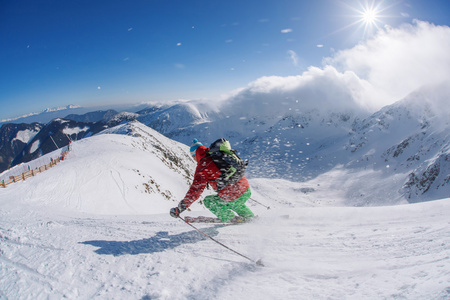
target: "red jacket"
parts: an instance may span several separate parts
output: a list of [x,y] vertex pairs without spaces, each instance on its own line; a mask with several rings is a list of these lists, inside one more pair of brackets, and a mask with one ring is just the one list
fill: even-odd
[[[185,208],[187,208],[200,197],[208,183],[209,183],[214,190],[217,191],[217,186],[215,180],[220,177],[221,173],[209,155],[207,155],[209,149],[202,145],[196,149],[196,159],[198,163],[195,173],[193,182],[190,187],[186,195],[182,201]],[[244,194],[244,193],[249,187],[249,183],[245,176],[243,176],[238,183],[228,185],[218,193],[220,198],[227,202],[235,200]]]

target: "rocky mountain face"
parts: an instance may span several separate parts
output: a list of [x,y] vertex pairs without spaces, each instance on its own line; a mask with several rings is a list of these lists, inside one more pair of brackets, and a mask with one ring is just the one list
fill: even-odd
[[27,162],[60,148],[67,146],[71,140],[75,141],[95,134],[105,129],[105,125],[101,122],[91,123],[78,122],[66,119],[54,119],[54,120],[42,127],[40,131],[31,139],[27,143],[19,154],[15,156],[14,160],[12,162],[12,166],[16,165],[23,162]]
[[[376,170],[381,170],[387,174],[404,174],[404,182],[399,188],[399,193],[403,194],[410,202],[415,202],[446,197],[450,194],[450,135],[450,122],[448,110],[445,105],[441,106],[436,103],[449,101],[448,96],[441,97],[448,94],[449,87],[440,86],[433,90],[423,90],[412,94],[405,99],[382,109],[368,118],[354,125],[349,139],[345,147],[355,157],[349,162],[349,167],[370,167]],[[438,97],[441,99],[432,99]]]
[[[392,105],[386,107],[371,115],[365,115],[353,110],[332,111],[324,109],[316,109],[304,110],[295,98],[285,99],[270,110],[261,103],[261,109],[243,102],[224,103],[215,110],[206,108],[202,103],[163,107],[156,107],[140,115],[137,119],[173,139],[189,145],[194,137],[207,145],[221,136],[229,139],[243,157],[250,160],[248,171],[249,177],[280,178],[296,181],[306,181],[337,168],[343,168],[354,173],[367,170],[379,173],[386,178],[395,177],[398,197],[403,197],[411,202],[444,198],[450,194],[450,164],[449,160],[450,148],[450,115],[447,108],[449,87],[443,84],[435,87],[421,90]],[[361,187],[365,184],[361,178]]]
[[23,162],[27,162],[60,148],[67,146],[69,142],[79,140],[96,134],[106,129],[135,120],[140,115],[133,113],[124,112],[118,113],[112,109],[105,111],[97,111],[88,113],[81,115],[70,114],[64,118],[58,118],[54,119],[45,125],[37,123],[27,124],[17,124],[11,123],[3,124],[0,128],[0,172]]
[[[450,195],[450,139],[448,134],[450,130],[448,109],[442,109],[449,100],[450,88],[446,85],[440,85],[430,89],[422,89],[398,102],[370,115],[347,107],[347,109],[303,107],[300,100],[295,97],[285,97],[279,101],[261,99],[260,103],[243,99],[217,103],[210,103],[203,101],[182,102],[173,104],[153,105],[133,113],[116,113],[107,111],[78,116],[70,116],[66,119],[56,119],[41,128],[39,133],[29,140],[14,160],[13,164],[32,159],[55,149],[55,142],[61,148],[71,140],[84,138],[120,124],[136,120],[154,129],[170,139],[189,145],[195,137],[207,146],[218,138],[228,138],[241,157],[250,161],[247,171],[248,177],[280,178],[295,181],[305,182],[338,168],[353,172],[374,172],[386,178],[395,177],[395,193],[411,202],[437,199]],[[363,187],[365,183],[363,178],[353,174],[353,180]],[[172,156],[169,161],[177,161]],[[380,190],[384,188],[380,182]],[[91,120],[96,122],[81,122]]]
[[104,111],[95,111],[80,115],[78,114],[70,114],[65,117],[65,119],[67,119],[72,120],[77,122],[92,123],[101,121],[106,122],[107,122],[116,115],[118,114],[118,112],[114,110],[108,110]]
[[25,124],[5,124],[0,127],[0,172],[9,168],[11,165],[15,157],[19,155],[27,145],[30,140],[42,129],[42,125],[38,123],[29,124]]

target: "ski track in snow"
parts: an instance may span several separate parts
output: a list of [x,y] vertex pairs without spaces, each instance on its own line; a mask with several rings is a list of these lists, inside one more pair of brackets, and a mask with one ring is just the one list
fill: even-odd
[[[166,215],[134,216],[101,216],[61,213],[49,215],[33,206],[19,213],[19,208],[0,209],[0,248],[0,296],[5,299],[45,299],[49,298],[92,299],[324,299],[448,299],[450,295],[450,223],[448,219],[450,204],[447,199],[437,202],[395,207],[353,208],[302,208],[262,211],[258,220],[253,223],[227,226],[204,224],[197,225],[200,229],[230,247],[256,260],[262,258],[266,267],[260,267],[223,248],[195,231],[179,220],[172,219]],[[273,217],[285,213],[290,215],[289,219]]]

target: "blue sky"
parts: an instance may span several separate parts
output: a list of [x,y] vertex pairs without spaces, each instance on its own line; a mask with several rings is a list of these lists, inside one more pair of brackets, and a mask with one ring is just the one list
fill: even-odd
[[[417,19],[438,25],[448,26],[450,22],[450,0],[341,1],[337,0],[258,0],[196,1],[182,0],[84,1],[0,0],[0,119],[10,118],[46,108],[73,104],[85,106],[97,104],[134,103],[149,101],[184,99],[215,98],[234,89],[241,88],[263,76],[291,76],[301,74],[311,66],[322,67],[322,58],[332,56],[339,51],[352,48],[373,36],[379,28],[399,26]],[[363,7],[375,7],[378,12],[374,24],[361,22]]]

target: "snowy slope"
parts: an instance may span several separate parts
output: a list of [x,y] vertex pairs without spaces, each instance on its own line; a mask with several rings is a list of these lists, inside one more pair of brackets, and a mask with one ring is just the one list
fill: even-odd
[[387,177],[392,177],[404,174],[403,180],[397,185],[398,193],[411,202],[415,202],[445,198],[450,195],[450,134],[450,113],[448,107],[450,88],[446,83],[430,88],[425,88],[413,93],[403,100],[382,109],[353,128],[352,136],[345,147],[352,152],[351,158],[346,167],[351,169],[370,168],[377,172],[381,172]]
[[[449,226],[450,200],[394,207],[360,208],[306,208],[281,206],[266,212],[259,211],[260,219],[254,223],[227,227],[206,225],[198,227],[216,239],[254,259],[262,258],[266,266],[258,267],[207,239],[181,222],[170,218],[168,214],[139,216],[116,216],[82,215],[75,213],[61,213],[50,206],[45,209],[34,204],[20,202],[20,210],[15,204],[2,202],[1,215],[0,298],[38,299],[57,298],[80,299],[297,299],[376,299],[395,298],[418,299],[448,299],[450,292]],[[290,219],[271,218],[288,212]]]
[[[109,123],[77,124],[72,124],[70,133],[80,130],[80,135],[73,134],[72,138],[81,138],[115,125],[137,120],[164,135],[188,146],[195,137],[207,146],[220,137],[226,137],[243,158],[250,161],[246,172],[249,178],[268,178],[322,184],[327,177],[342,176],[339,185],[334,187],[342,196],[340,204],[353,206],[398,204],[407,201],[412,203],[447,198],[450,194],[450,129],[448,104],[450,92],[449,81],[421,88],[399,101],[371,114],[358,103],[357,90],[336,83],[329,78],[348,83],[355,79],[349,74],[343,77],[327,69],[318,82],[303,81],[296,77],[288,78],[260,78],[247,87],[217,102],[199,101],[179,101],[161,104],[151,104],[145,109],[130,113],[123,112],[111,117]],[[49,137],[56,129],[49,130],[47,125],[16,157],[15,163],[22,162],[54,149],[55,145]],[[53,137],[58,144],[68,141],[67,135],[61,133]],[[89,114],[79,118],[89,118]],[[375,177],[377,181],[367,181]]]
[[[203,102],[190,102],[149,111],[138,119],[167,136],[188,145],[196,138],[207,146],[219,137],[228,138],[242,157],[251,161],[246,172],[250,178],[276,178],[298,182],[319,181],[338,172],[343,177],[340,189],[352,185],[345,198],[345,205],[379,205],[426,201],[445,198],[450,195],[450,160],[449,156],[450,146],[450,113],[448,107],[450,88],[449,82],[423,87],[399,101],[370,115],[351,103],[352,92],[338,87],[314,93],[307,85],[290,90],[271,85],[270,79],[266,84],[262,78],[252,86],[213,106],[205,106]],[[366,181],[370,177],[378,179],[374,182]],[[344,99],[350,103],[339,103]],[[353,193],[359,187],[360,191]]]
[[[34,202],[44,205],[52,205],[59,209],[63,207],[89,213],[108,214],[114,214],[119,211],[123,214],[137,214],[160,213],[172,207],[174,202],[183,197],[195,167],[194,162],[190,157],[188,147],[168,139],[151,129],[137,122],[123,125],[108,130],[101,134],[75,142],[64,166],[57,166],[56,169],[64,168],[56,178],[54,169],[43,173],[29,181],[20,183],[20,188],[9,189],[5,191],[8,197],[20,197],[27,201]],[[155,206],[155,201],[162,204]],[[8,195],[9,192],[18,194]]]
[[[0,299],[296,299],[450,299],[450,199],[398,206],[360,207],[335,207],[345,201],[346,195],[333,188],[343,183],[339,171],[328,172],[326,178],[319,182],[293,183],[285,180],[251,179],[253,197],[272,209],[267,209],[252,201],[247,202],[260,217],[252,223],[229,226],[198,224],[199,228],[221,242],[255,260],[261,258],[266,266],[261,268],[206,238],[181,221],[170,218],[168,211],[185,193],[193,168],[193,162],[188,153],[188,147],[172,141],[139,123],[129,123],[106,131],[102,134],[76,142],[68,159],[49,170],[25,181],[0,190]],[[198,201],[186,215],[210,215]],[[366,181],[378,181],[368,172]]]

